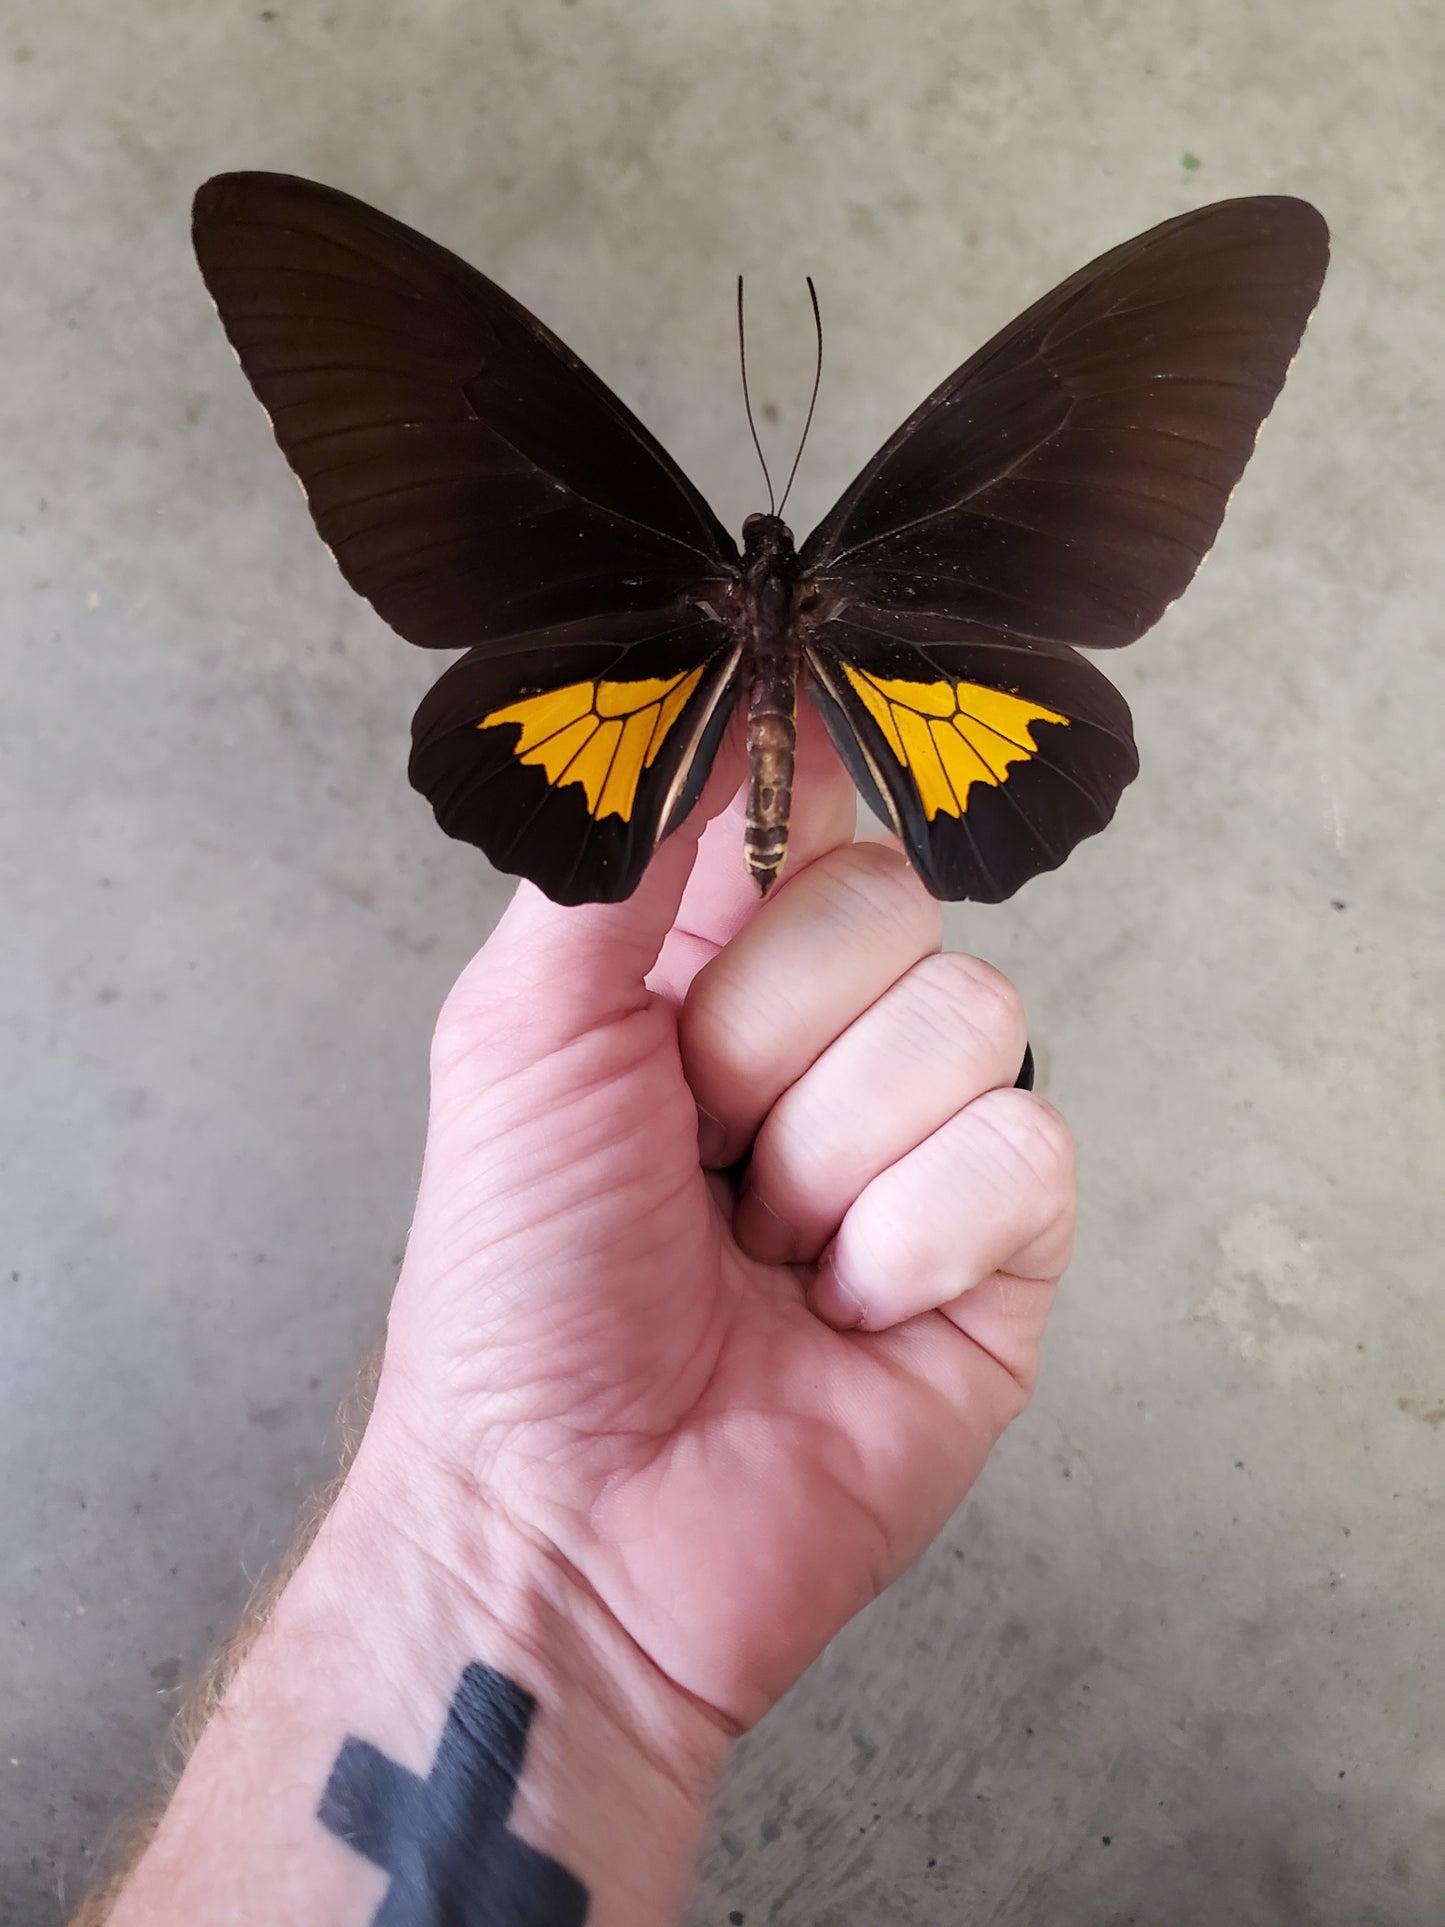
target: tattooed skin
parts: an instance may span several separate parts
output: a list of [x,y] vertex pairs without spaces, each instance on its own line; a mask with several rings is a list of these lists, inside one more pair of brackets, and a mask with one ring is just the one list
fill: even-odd
[[349,1737],[337,1757],[317,1815],[328,1830],[389,1874],[391,1883],[371,1927],[582,1927],[588,1910],[588,1890],[568,1869],[506,1830],[537,1702],[516,1684],[482,1663],[467,1666],[451,1706],[430,1775],[422,1780],[365,1741]]

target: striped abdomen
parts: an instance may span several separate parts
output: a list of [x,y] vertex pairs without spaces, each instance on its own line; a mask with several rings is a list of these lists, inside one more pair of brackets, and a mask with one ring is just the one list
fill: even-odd
[[744,843],[745,867],[764,895],[777,879],[786,852],[793,777],[796,734],[796,664],[783,656],[759,666],[752,686],[747,718],[747,742],[751,769]]

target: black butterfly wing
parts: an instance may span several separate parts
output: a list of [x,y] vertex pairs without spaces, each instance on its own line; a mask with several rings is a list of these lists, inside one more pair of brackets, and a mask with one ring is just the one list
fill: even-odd
[[510,296],[442,247],[346,194],[285,175],[247,173],[220,176],[204,184],[194,199],[193,236],[198,262],[231,343],[304,490],[316,525],[348,580],[408,642],[455,649],[601,613],[669,607],[703,583],[728,577],[736,545],[660,445],[598,378]]
[[620,900],[632,894],[659,842],[681,822],[696,801],[735,703],[739,650],[717,623],[695,611],[689,619],[665,622],[651,614],[619,614],[551,629],[500,654],[490,647],[473,650],[439,679],[416,710],[410,774],[413,784],[429,797],[443,830],[484,849],[497,868],[528,877],[560,904]]
[[1327,262],[1327,229],[1312,206],[1281,196],[1225,202],[1180,216],[1105,254],[1040,301],[955,372],[898,430],[802,547],[803,569],[817,596],[806,650],[816,694],[839,748],[939,895],[999,900],[1104,825],[1138,766],[1125,702],[1070,646],[1118,647],[1138,639],[1182,591],[1209,548],[1317,298]]
[[294,177],[247,172],[211,179],[195,196],[192,231],[198,261],[229,338],[344,576],[409,643],[473,652],[443,676],[416,713],[411,774],[445,828],[564,902],[628,896],[656,845],[696,797],[726,717],[738,652],[723,609],[736,576],[737,549],[701,497],[652,436],[592,372],[512,298],[447,250],[348,195]]
[[897,832],[926,886],[941,900],[1003,901],[1035,874],[1057,867],[1081,839],[1105,827],[1138,766],[1127,703],[1113,685],[1078,653],[1060,645],[1027,640],[981,639],[955,618],[911,614],[904,618],[861,606],[823,625],[808,647],[811,695],[865,800]]

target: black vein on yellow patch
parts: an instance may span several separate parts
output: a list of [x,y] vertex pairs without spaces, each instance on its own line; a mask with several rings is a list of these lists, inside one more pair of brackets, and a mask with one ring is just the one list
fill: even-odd
[[480,719],[478,729],[510,724],[519,729],[514,752],[519,763],[541,767],[551,787],[575,782],[583,787],[589,814],[598,820],[613,813],[630,822],[642,773],[652,766],[668,735],[702,678],[702,667],[669,677],[620,682],[583,682],[525,697]]
[[1038,751],[1031,726],[1038,723],[1068,724],[1068,717],[1022,697],[982,685],[945,679],[918,681],[878,677],[846,662],[842,665],[848,681],[878,726],[892,752],[912,776],[929,822],[941,813],[960,818],[967,810],[969,792],[975,782],[996,788],[1007,781],[1011,765],[1030,760]]

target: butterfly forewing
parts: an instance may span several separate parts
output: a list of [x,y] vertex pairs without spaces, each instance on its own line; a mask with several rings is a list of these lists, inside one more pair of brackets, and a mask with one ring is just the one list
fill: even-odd
[[1317,298],[1327,259],[1326,230],[1315,209],[1293,199],[1260,196],[1187,213],[1110,252],[1036,304],[944,382],[888,442],[803,546],[804,569],[843,603],[946,612],[986,631],[1102,648],[1134,642],[1184,588],[1209,548]]
[[233,346],[304,489],[316,524],[349,581],[406,640],[427,647],[459,648],[597,614],[678,606],[699,583],[724,578],[737,550],[706,504],[647,431],[592,373],[508,295],[442,247],[343,193],[286,176],[238,173],[209,181],[196,195],[192,230],[199,264]]
[[997,900],[1064,859],[1077,842],[1105,826],[1138,764],[1125,700],[1069,646],[1116,647],[1135,641],[1184,588],[1209,548],[1317,298],[1327,260],[1327,232],[1316,210],[1294,199],[1265,197],[1219,204],[1178,217],[1103,256],[1040,301],[953,374],[894,435],[803,546],[802,561],[814,603],[805,647],[820,707],[843,758],[903,839],[917,868],[939,896]]
[[666,452],[597,377],[514,300],[446,250],[349,196],[293,177],[244,173],[211,180],[197,194],[192,225],[199,263],[234,348],[305,491],[314,520],[350,583],[412,644],[472,651],[441,678],[416,713],[411,774],[447,831],[479,846],[500,868],[529,877],[559,901],[609,900],[630,895],[657,843],[697,796],[730,706],[738,650],[729,626],[715,616],[736,577],[736,546]]

